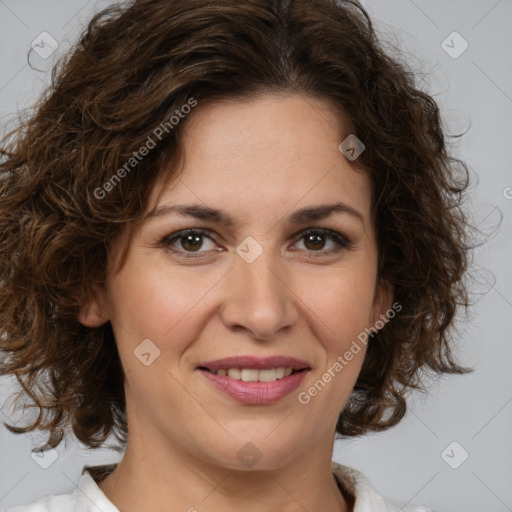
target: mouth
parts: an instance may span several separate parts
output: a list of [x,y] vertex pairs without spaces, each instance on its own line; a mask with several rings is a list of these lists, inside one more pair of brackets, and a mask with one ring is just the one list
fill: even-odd
[[215,370],[204,367],[198,367],[199,370],[203,370],[215,375],[226,376],[235,380],[240,380],[244,382],[273,382],[297,373],[306,371],[310,368],[296,369],[298,370],[288,367],[282,367],[261,369],[249,368],[227,368]]
[[275,402],[288,395],[298,387],[311,368],[307,362],[293,358],[282,356],[275,356],[264,358],[249,356],[226,358],[200,364],[197,368],[215,388],[244,404],[267,404]]

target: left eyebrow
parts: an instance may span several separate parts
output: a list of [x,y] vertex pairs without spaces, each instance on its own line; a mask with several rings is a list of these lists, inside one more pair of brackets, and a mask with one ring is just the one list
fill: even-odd
[[308,207],[298,210],[290,215],[288,218],[288,222],[292,224],[298,224],[310,221],[324,219],[334,214],[347,214],[359,220],[364,226],[364,218],[362,214],[351,206],[341,202],[339,202],[332,204]]
[[[151,219],[176,213],[182,216],[191,217],[224,225],[229,228],[234,227],[237,223],[232,216],[222,210],[198,204],[192,204],[190,205],[175,205],[171,206],[167,205],[158,207],[146,214],[144,218],[146,221]],[[306,207],[298,210],[289,215],[286,220],[290,224],[301,224],[309,221],[320,220],[327,218],[334,214],[347,214],[359,220],[363,225],[365,224],[363,215],[358,211],[352,207],[342,202],[332,204]]]

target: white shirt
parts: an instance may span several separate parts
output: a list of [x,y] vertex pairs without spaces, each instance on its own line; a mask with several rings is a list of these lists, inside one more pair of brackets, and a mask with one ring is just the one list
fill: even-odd
[[[97,484],[91,473],[93,473],[98,481],[110,473],[115,468],[115,464],[84,468],[77,488],[67,494],[55,495],[46,495],[35,502],[0,511],[2,512],[120,512],[108,499]],[[407,506],[403,503],[385,498],[377,494],[363,474],[356,470],[332,461],[332,470],[339,484],[355,497],[353,512],[434,512],[433,510],[420,506]]]

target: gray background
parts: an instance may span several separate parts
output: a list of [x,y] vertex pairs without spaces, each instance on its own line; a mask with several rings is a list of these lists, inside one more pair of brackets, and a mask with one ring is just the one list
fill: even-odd
[[[472,375],[441,379],[431,384],[428,395],[414,394],[407,416],[400,425],[387,432],[335,444],[334,460],[361,470],[380,493],[407,502],[427,505],[441,512],[512,511],[512,374],[510,367],[512,347],[507,321],[512,315],[511,225],[512,211],[511,133],[512,109],[512,30],[512,2],[508,0],[483,0],[471,2],[460,0],[365,0],[364,4],[386,44],[400,47],[411,67],[419,73],[419,83],[433,95],[442,108],[447,132],[454,133],[468,132],[453,146],[454,153],[470,165],[474,186],[470,206],[473,225],[493,237],[486,246],[476,251],[475,265],[478,270],[474,285],[476,305],[470,317],[460,321],[458,342],[461,361],[477,369]],[[74,41],[93,13],[108,5],[111,1],[61,0],[0,0],[0,131],[5,132],[14,113],[29,108],[47,84],[52,63]],[[46,470],[31,459],[31,449],[47,439],[42,434],[14,435],[0,427],[0,507],[8,507],[34,500],[42,495],[68,492],[76,486],[83,464],[117,461],[121,455],[106,449],[89,451],[72,441],[57,447],[58,459]],[[45,30],[59,42],[58,50],[46,60],[33,53],[31,62],[36,71],[27,64],[27,52],[32,42]],[[0,406],[12,389],[12,381],[5,378],[0,381]],[[15,418],[8,401],[0,411],[0,419]],[[463,40],[449,35],[456,30],[469,45],[466,51],[454,58],[463,47]]]

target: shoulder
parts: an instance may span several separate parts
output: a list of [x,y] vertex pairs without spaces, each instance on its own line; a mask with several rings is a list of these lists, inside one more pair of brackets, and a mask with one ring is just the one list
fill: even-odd
[[354,469],[337,463],[332,461],[332,471],[339,484],[349,493],[353,495],[355,500],[353,512],[365,512],[369,510],[373,512],[435,512],[434,510],[421,506],[413,506],[381,496],[373,488],[370,483],[362,473]]
[[33,503],[22,505],[7,509],[0,509],[0,512],[67,512],[71,511],[78,512],[98,512],[98,510],[105,512],[120,512],[105,496],[91,475],[90,470],[96,475],[103,468],[110,468],[110,466],[99,466],[98,469],[85,467],[82,472],[80,480],[77,487],[69,493],[57,495],[45,495]]

